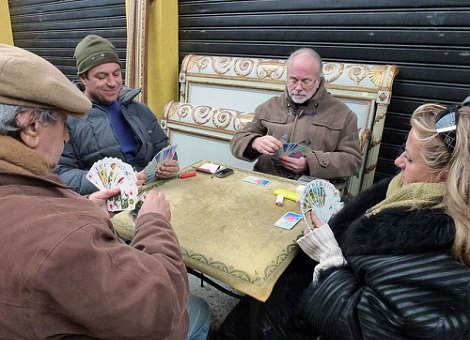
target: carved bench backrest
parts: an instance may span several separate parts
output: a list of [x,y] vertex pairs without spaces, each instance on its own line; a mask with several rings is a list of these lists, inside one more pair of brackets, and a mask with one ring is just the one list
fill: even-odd
[[[231,154],[228,145],[233,134],[242,128],[244,124],[252,119],[255,108],[271,97],[278,95],[284,90],[286,81],[286,60],[253,58],[187,55],[182,62],[180,76],[180,102],[169,102],[165,108],[162,125],[166,130],[172,143],[178,145],[178,152],[181,166],[189,165],[201,159],[208,159],[239,167],[251,169],[254,164],[235,159]],[[382,136],[387,107],[390,102],[392,84],[398,68],[394,65],[352,64],[327,61],[323,63],[323,72],[328,90],[337,97],[342,99],[358,116],[358,125],[363,157],[363,165],[359,175],[348,179],[347,192],[353,195],[372,185]]]

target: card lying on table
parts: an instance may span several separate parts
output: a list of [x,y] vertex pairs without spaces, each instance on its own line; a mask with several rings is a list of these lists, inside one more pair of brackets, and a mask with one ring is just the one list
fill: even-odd
[[266,186],[272,182],[270,181],[265,179],[253,177],[250,176],[243,179],[243,180],[247,182],[263,186]]
[[273,224],[276,226],[285,229],[289,230],[293,228],[302,218],[302,215],[291,212],[286,212],[280,219]]

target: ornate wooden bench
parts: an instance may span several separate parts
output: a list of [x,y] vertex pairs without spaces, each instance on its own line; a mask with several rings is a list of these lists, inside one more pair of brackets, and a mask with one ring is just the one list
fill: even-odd
[[[256,107],[271,97],[278,95],[284,90],[286,82],[286,60],[215,56],[187,55],[183,60],[179,77],[180,87],[180,97],[178,102],[172,101],[166,105],[161,123],[169,137],[172,144],[178,144],[178,154],[181,167],[185,167],[202,159],[206,159],[246,169],[252,169],[253,164],[235,158],[231,155],[229,144],[233,134],[251,120]],[[398,69],[396,65],[351,64],[338,62],[323,62],[323,72],[328,90],[337,97],[341,98],[358,116],[358,126],[363,162],[359,175],[349,178],[346,189],[347,195],[355,195],[373,184],[374,177],[388,104],[390,103],[392,84]]]

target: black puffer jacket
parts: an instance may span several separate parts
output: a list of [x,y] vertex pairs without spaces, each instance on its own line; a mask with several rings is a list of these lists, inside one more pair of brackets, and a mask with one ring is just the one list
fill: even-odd
[[[281,277],[267,303],[263,305],[259,333],[262,339],[312,339],[321,334],[331,339],[470,339],[470,268],[462,265],[448,255],[454,239],[455,227],[451,218],[443,212],[427,209],[411,212],[400,209],[387,209],[369,218],[363,217],[364,211],[384,199],[389,180],[385,180],[360,195],[348,204],[329,222],[348,262],[348,266],[331,269],[320,278],[320,282],[314,286],[310,284],[315,263],[302,253]],[[222,326],[222,338],[233,339],[240,338],[235,329],[243,324],[243,317],[239,311],[242,307],[238,305]]]
[[[60,175],[64,182],[82,195],[89,194],[98,190],[93,184],[86,179],[87,172],[95,162],[105,157],[115,157],[127,162],[120,147],[120,143],[116,136],[108,113],[94,103],[86,120],[78,120],[69,116],[68,121],[70,140],[65,145],[64,151],[54,172]],[[120,108],[123,115],[133,130],[134,136],[140,147],[133,160],[130,164],[138,171],[142,170],[156,153],[169,144],[169,140],[159,124],[157,119],[150,109],[144,104],[133,99],[139,94],[140,89],[133,90],[123,87],[119,96]]]

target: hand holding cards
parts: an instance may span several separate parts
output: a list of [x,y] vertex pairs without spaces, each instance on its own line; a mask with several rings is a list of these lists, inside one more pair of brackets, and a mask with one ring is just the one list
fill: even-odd
[[177,145],[169,145],[158,152],[155,156],[148,164],[145,168],[144,172],[147,177],[146,183],[150,182],[155,178],[155,174],[163,163],[167,160],[173,159],[176,153]]
[[300,158],[306,155],[312,151],[309,147],[302,144],[292,143],[283,143],[283,146],[275,152],[273,157],[278,157],[284,155],[294,158]]
[[337,210],[340,203],[340,196],[338,190],[328,181],[320,179],[316,179],[308,183],[301,196],[300,203],[301,212],[304,220],[309,228],[311,229],[315,227],[312,222],[310,216],[310,212],[312,209],[323,223],[327,223],[331,217]]
[[110,211],[133,210],[137,201],[137,195],[138,189],[136,183],[137,179],[133,169],[129,164],[122,162],[120,159],[107,157],[99,161],[95,162],[87,174],[86,178],[98,188],[101,190],[108,189],[119,186],[121,190],[119,194],[114,196],[107,201],[107,209]]

